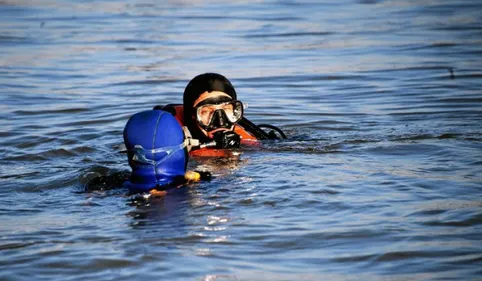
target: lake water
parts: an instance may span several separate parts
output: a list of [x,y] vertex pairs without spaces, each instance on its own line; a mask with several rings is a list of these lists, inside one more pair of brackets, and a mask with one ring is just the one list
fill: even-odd
[[[475,1],[382,1],[372,0],[350,1],[136,1],[0,0],[0,280],[482,280],[482,3]],[[125,175],[129,170],[125,155],[117,153],[125,123],[132,114],[160,104],[181,103],[183,90],[190,79],[204,72],[218,72],[228,77],[237,89],[238,98],[249,105],[244,114],[251,122],[277,125],[287,133],[288,140],[264,142],[262,149],[246,149],[238,161],[192,159],[189,168],[211,170],[215,179],[177,190],[148,204],[134,204],[117,180],[105,184],[105,190],[84,192],[85,182],[100,175]]]

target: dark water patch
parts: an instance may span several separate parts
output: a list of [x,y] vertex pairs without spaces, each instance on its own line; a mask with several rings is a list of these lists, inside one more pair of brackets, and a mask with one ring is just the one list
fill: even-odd
[[482,107],[482,97],[470,97],[464,96],[462,97],[445,97],[436,99],[437,102],[448,103],[475,103]]
[[410,157],[416,154],[424,154],[436,152],[439,150],[439,147],[435,145],[424,144],[416,143],[411,144],[393,144],[385,146],[381,146],[371,147],[367,149],[369,151],[373,153],[379,153],[384,155],[403,156]]
[[41,173],[40,171],[34,171],[36,172],[18,173],[14,174],[0,175],[0,179],[19,179],[23,178],[32,177]]
[[280,152],[292,152],[313,154],[317,154],[338,153],[342,152],[344,147],[343,144],[319,142],[319,141],[287,141],[283,142],[279,142],[271,144],[267,143],[263,144],[263,151]]
[[445,262],[448,263],[455,265],[463,265],[480,264],[478,263],[482,262],[482,255],[478,254],[466,254],[464,255],[460,255],[460,257],[451,257],[447,259],[445,259]]
[[41,115],[46,114],[76,114],[86,112],[90,111],[89,110],[88,108],[63,108],[65,109],[49,110],[37,110],[33,110],[29,111],[25,110],[14,111],[13,114],[17,114],[21,116]]
[[46,127],[45,125],[31,124],[28,124],[18,127],[18,130],[15,131],[20,132],[22,133],[20,134],[29,134],[25,132],[35,132],[40,130],[44,130]]
[[[12,181],[8,179],[4,181],[3,191],[8,192],[14,191],[20,193],[26,192],[27,193],[36,193],[53,189],[55,190],[62,188],[73,186],[76,181],[76,178],[79,168],[74,165],[76,163],[66,162],[61,166],[45,165],[45,161],[39,161],[33,162],[28,169],[25,168],[17,162],[12,162],[14,163],[5,175],[13,175],[14,173],[26,175],[23,177],[19,177]],[[28,175],[33,172],[39,172],[33,176]]]
[[395,142],[400,141],[408,141],[421,140],[442,139],[460,139],[464,136],[462,134],[454,133],[445,133],[443,134],[438,135],[430,134],[416,134],[412,135],[392,136],[388,136],[388,140]]
[[35,154],[36,156],[43,157],[46,159],[52,158],[56,158],[69,157],[76,156],[77,154],[74,150],[70,149],[60,148],[56,149],[52,149]]
[[440,199],[438,200],[431,200],[426,202],[422,204],[417,204],[414,207],[415,210],[409,210],[409,213],[405,216],[410,217],[412,216],[417,217],[425,217],[428,221],[419,222],[426,223],[436,223],[453,220],[455,218],[460,219],[467,216],[471,219],[475,216],[480,218],[480,214],[478,214],[477,209],[482,205],[482,201],[478,200],[474,201],[468,200],[452,200],[449,202]]
[[432,71],[441,71],[450,73],[452,69],[455,73],[457,69],[453,66],[447,65],[434,65],[432,66],[414,66],[406,67],[392,68],[380,69],[375,71],[371,71],[363,72],[361,73],[385,74],[390,73],[400,73],[395,77],[404,78],[401,73],[407,74],[411,74],[416,75],[420,74],[421,71],[428,71],[432,73],[434,72]]
[[[475,108],[481,108],[482,110],[482,105],[478,104],[461,104],[453,103],[449,105],[450,104],[435,104],[427,102],[426,102],[422,104],[418,102],[414,101],[413,104],[420,104],[422,105],[417,106],[419,105],[402,106],[394,108],[385,108],[382,110],[393,111],[414,111],[418,112],[425,109],[427,111],[422,111],[421,114],[428,113],[426,112],[430,112],[431,109],[442,109],[440,108],[446,109],[446,113],[450,113],[452,110],[462,108],[462,109],[467,108],[469,109],[474,107]],[[413,102],[407,102],[407,104],[411,104]]]
[[446,251],[435,251],[431,250],[429,251],[396,251],[384,253],[376,257],[375,261],[380,262],[389,262],[403,260],[421,258],[437,258],[441,256],[443,253],[443,256],[450,255],[455,255],[460,253],[454,252],[450,253]]
[[158,41],[150,40],[129,39],[118,39],[116,40],[111,41],[107,41],[97,42],[98,43],[106,43],[125,44],[143,44],[141,45],[150,44],[155,44],[159,43]]
[[[49,101],[52,104],[57,104],[61,101],[71,101],[72,99],[66,96],[53,95],[43,94],[45,93],[39,94],[33,94],[29,92],[19,93],[10,94],[7,100],[11,105],[15,105],[25,107],[32,104],[37,105],[41,104],[45,105],[49,105]],[[25,109],[21,109],[20,111]]]
[[376,4],[381,3],[384,1],[374,0],[358,0],[357,2],[361,4]]
[[471,73],[469,74],[456,74],[455,78],[458,79],[478,79],[482,78],[482,73]]
[[457,46],[457,44],[452,42],[439,42],[437,43],[432,43],[428,45],[417,46],[407,47],[403,47],[399,50],[401,51],[414,50],[433,49],[442,48],[453,47]]
[[111,22],[109,20],[116,17],[116,15],[108,14],[83,13],[79,12],[74,14],[65,14],[57,16],[47,15],[41,15],[34,17],[25,17],[21,20],[28,21],[38,23],[44,22],[44,25],[53,25],[54,22],[59,25],[54,26],[61,29],[65,27],[59,24],[63,22],[71,23],[67,26],[74,27],[78,27],[82,26],[78,23],[82,23],[85,25],[89,25],[93,24],[95,25],[99,25],[103,24],[107,25]]
[[21,155],[15,156],[8,156],[3,158],[2,160],[7,161],[30,161],[32,162],[48,160],[43,156],[42,156],[35,154],[28,154],[26,153]]
[[466,32],[467,31],[482,31],[482,27],[475,25],[460,25],[456,24],[454,25],[446,26],[438,27],[440,26],[434,27],[428,27],[431,29],[437,31],[454,31],[458,32],[462,31]]
[[39,87],[33,85],[17,84],[4,83],[0,83],[0,86],[3,88],[11,88],[28,89],[34,89]]
[[449,227],[463,227],[476,226],[482,224],[482,213],[478,212],[479,213],[475,212],[477,213],[471,215],[467,214],[464,214],[463,217],[456,219],[438,220],[434,220],[426,222],[423,223],[423,225],[429,226],[444,227],[442,226]]
[[359,127],[354,124],[348,124],[342,122],[338,122],[326,123],[322,121],[314,121],[310,122],[298,122],[291,124],[285,124],[282,128],[289,129],[293,129],[303,127],[307,127],[309,126],[322,131],[356,131],[361,130]]
[[139,85],[148,85],[167,84],[179,82],[178,80],[167,78],[160,77],[157,79],[149,79],[133,81],[129,81],[125,82],[117,83],[110,84],[110,86],[120,86]]
[[[128,119],[117,117],[119,116],[114,116],[115,118],[110,119],[106,118],[102,119],[103,118],[96,118],[89,120],[85,120],[75,121],[64,123],[58,124],[58,126],[63,127],[74,127],[83,126],[94,125],[109,124],[115,121],[122,120],[126,120]],[[100,135],[96,135],[97,138]]]
[[175,19],[192,20],[211,20],[215,21],[222,20],[231,20],[229,21],[235,20],[258,21],[264,22],[265,21],[272,21],[276,22],[281,21],[281,22],[286,20],[295,21],[302,20],[302,17],[290,16],[281,16],[266,14],[266,16],[256,16],[256,15],[245,17],[247,16],[238,16],[234,15],[226,16],[225,15],[221,16],[207,16],[209,15],[202,16],[198,15],[180,16],[176,16]]
[[80,147],[75,147],[72,149],[71,150],[72,153],[76,155],[89,154],[93,153],[98,150],[92,147],[82,146],[78,146]]
[[463,136],[462,134],[452,133],[446,133],[436,136],[437,139],[455,139],[459,138]]
[[21,43],[30,40],[26,37],[23,37],[7,35],[0,35],[0,44],[7,43]]
[[359,262],[370,261],[374,259],[377,255],[375,254],[361,254],[357,255],[353,255],[337,257],[331,259],[332,262],[345,263],[349,262],[350,263],[355,262]]
[[475,161],[468,164],[472,166],[477,166],[482,165],[482,161]]
[[276,85],[281,87],[285,85],[290,85],[287,83],[308,83],[311,81],[320,81],[343,80],[363,80],[367,76],[358,74],[334,75],[329,74],[325,75],[310,75],[298,75],[280,76],[258,77],[241,78],[236,80],[253,86],[253,82],[255,87],[269,86]]
[[33,242],[27,243],[13,242],[15,243],[0,244],[0,250],[14,250],[23,248],[31,246],[37,244]]
[[480,112],[475,110],[455,110],[437,111],[433,110],[435,111],[423,111],[401,112],[391,112],[386,114],[389,115],[397,116],[412,115],[418,115],[419,119],[422,120],[429,117],[429,116],[440,115],[450,115],[455,117],[456,115],[461,116],[475,114],[479,116],[480,116]]
[[[32,215],[37,214],[42,212],[42,210],[37,208],[19,208],[15,206],[8,209],[4,208],[0,208],[0,215],[22,216],[31,214]],[[8,203],[14,205],[15,203],[16,198],[14,199],[6,200],[1,202],[6,204]]]
[[255,34],[245,35],[242,37],[247,38],[265,38],[278,37],[282,38],[287,37],[309,36],[323,36],[335,34],[336,33],[330,32],[296,32],[291,33],[286,33],[266,34]]
[[80,80],[89,79],[90,77],[86,74],[60,74],[51,72],[49,73],[31,73],[28,75],[32,78],[44,78],[48,80],[57,79],[61,80],[62,79],[75,79]]

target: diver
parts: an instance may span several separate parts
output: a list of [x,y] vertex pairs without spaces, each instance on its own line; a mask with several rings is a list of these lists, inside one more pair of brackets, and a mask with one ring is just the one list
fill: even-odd
[[[264,124],[256,125],[244,117],[244,106],[242,102],[237,99],[237,95],[234,87],[228,79],[221,74],[213,73],[205,73],[195,77],[189,82],[184,91],[183,98],[183,104],[169,104],[165,106],[155,106],[154,109],[161,109],[169,112],[174,115],[181,125],[187,127],[189,138],[199,140],[201,146],[194,147],[190,154],[194,156],[224,156],[223,150],[228,149],[239,148],[241,144],[257,144],[260,140],[286,138],[282,130],[274,126]],[[268,133],[262,129],[262,127],[272,129]]]
[[191,142],[191,139],[185,137],[183,129],[178,122],[171,114],[161,110],[149,110],[137,113],[130,117],[123,131],[123,136],[129,163],[132,172],[128,180],[124,183],[124,187],[127,187],[131,193],[141,193],[147,196],[162,196],[166,194],[168,189],[179,187],[191,182],[195,182],[201,180],[209,180],[211,176],[210,172],[194,171],[186,171],[189,157],[189,151],[193,145],[198,145],[198,142]]

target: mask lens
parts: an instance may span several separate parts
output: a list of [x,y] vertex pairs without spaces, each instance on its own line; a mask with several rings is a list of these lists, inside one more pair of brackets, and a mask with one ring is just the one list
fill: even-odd
[[231,103],[232,107],[232,112],[231,117],[227,113],[227,115],[231,122],[233,122],[233,123],[238,121],[242,118],[243,114],[243,104],[239,101],[234,101]]
[[198,120],[200,124],[205,125],[207,126],[210,122],[216,109],[216,105],[206,105],[198,107],[197,112],[197,120]]
[[215,111],[220,110],[224,111],[226,116],[230,122],[234,123],[238,121],[242,118],[243,112],[243,104],[239,101],[235,100],[233,101],[227,102],[219,104],[208,104],[200,106],[196,109],[197,115],[197,120],[201,125],[208,126],[211,122],[213,118]]

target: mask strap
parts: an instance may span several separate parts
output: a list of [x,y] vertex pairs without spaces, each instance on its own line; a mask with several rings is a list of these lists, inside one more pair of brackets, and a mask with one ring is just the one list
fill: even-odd
[[[186,147],[186,142],[184,142],[180,144],[175,146],[171,146],[154,149],[148,150],[144,149],[141,145],[136,145],[135,144],[134,149],[128,150],[134,152],[134,156],[133,156],[132,160],[137,162],[144,163],[156,166],[169,158],[176,152]],[[153,154],[160,153],[165,151],[166,155],[162,159],[157,161],[149,159],[146,158],[146,153],[151,153]]]
[[207,92],[202,93],[196,101],[194,102],[192,107],[194,108],[195,107],[201,102],[209,98],[226,97],[227,97],[231,99],[233,98],[227,94],[223,92],[217,91]]

